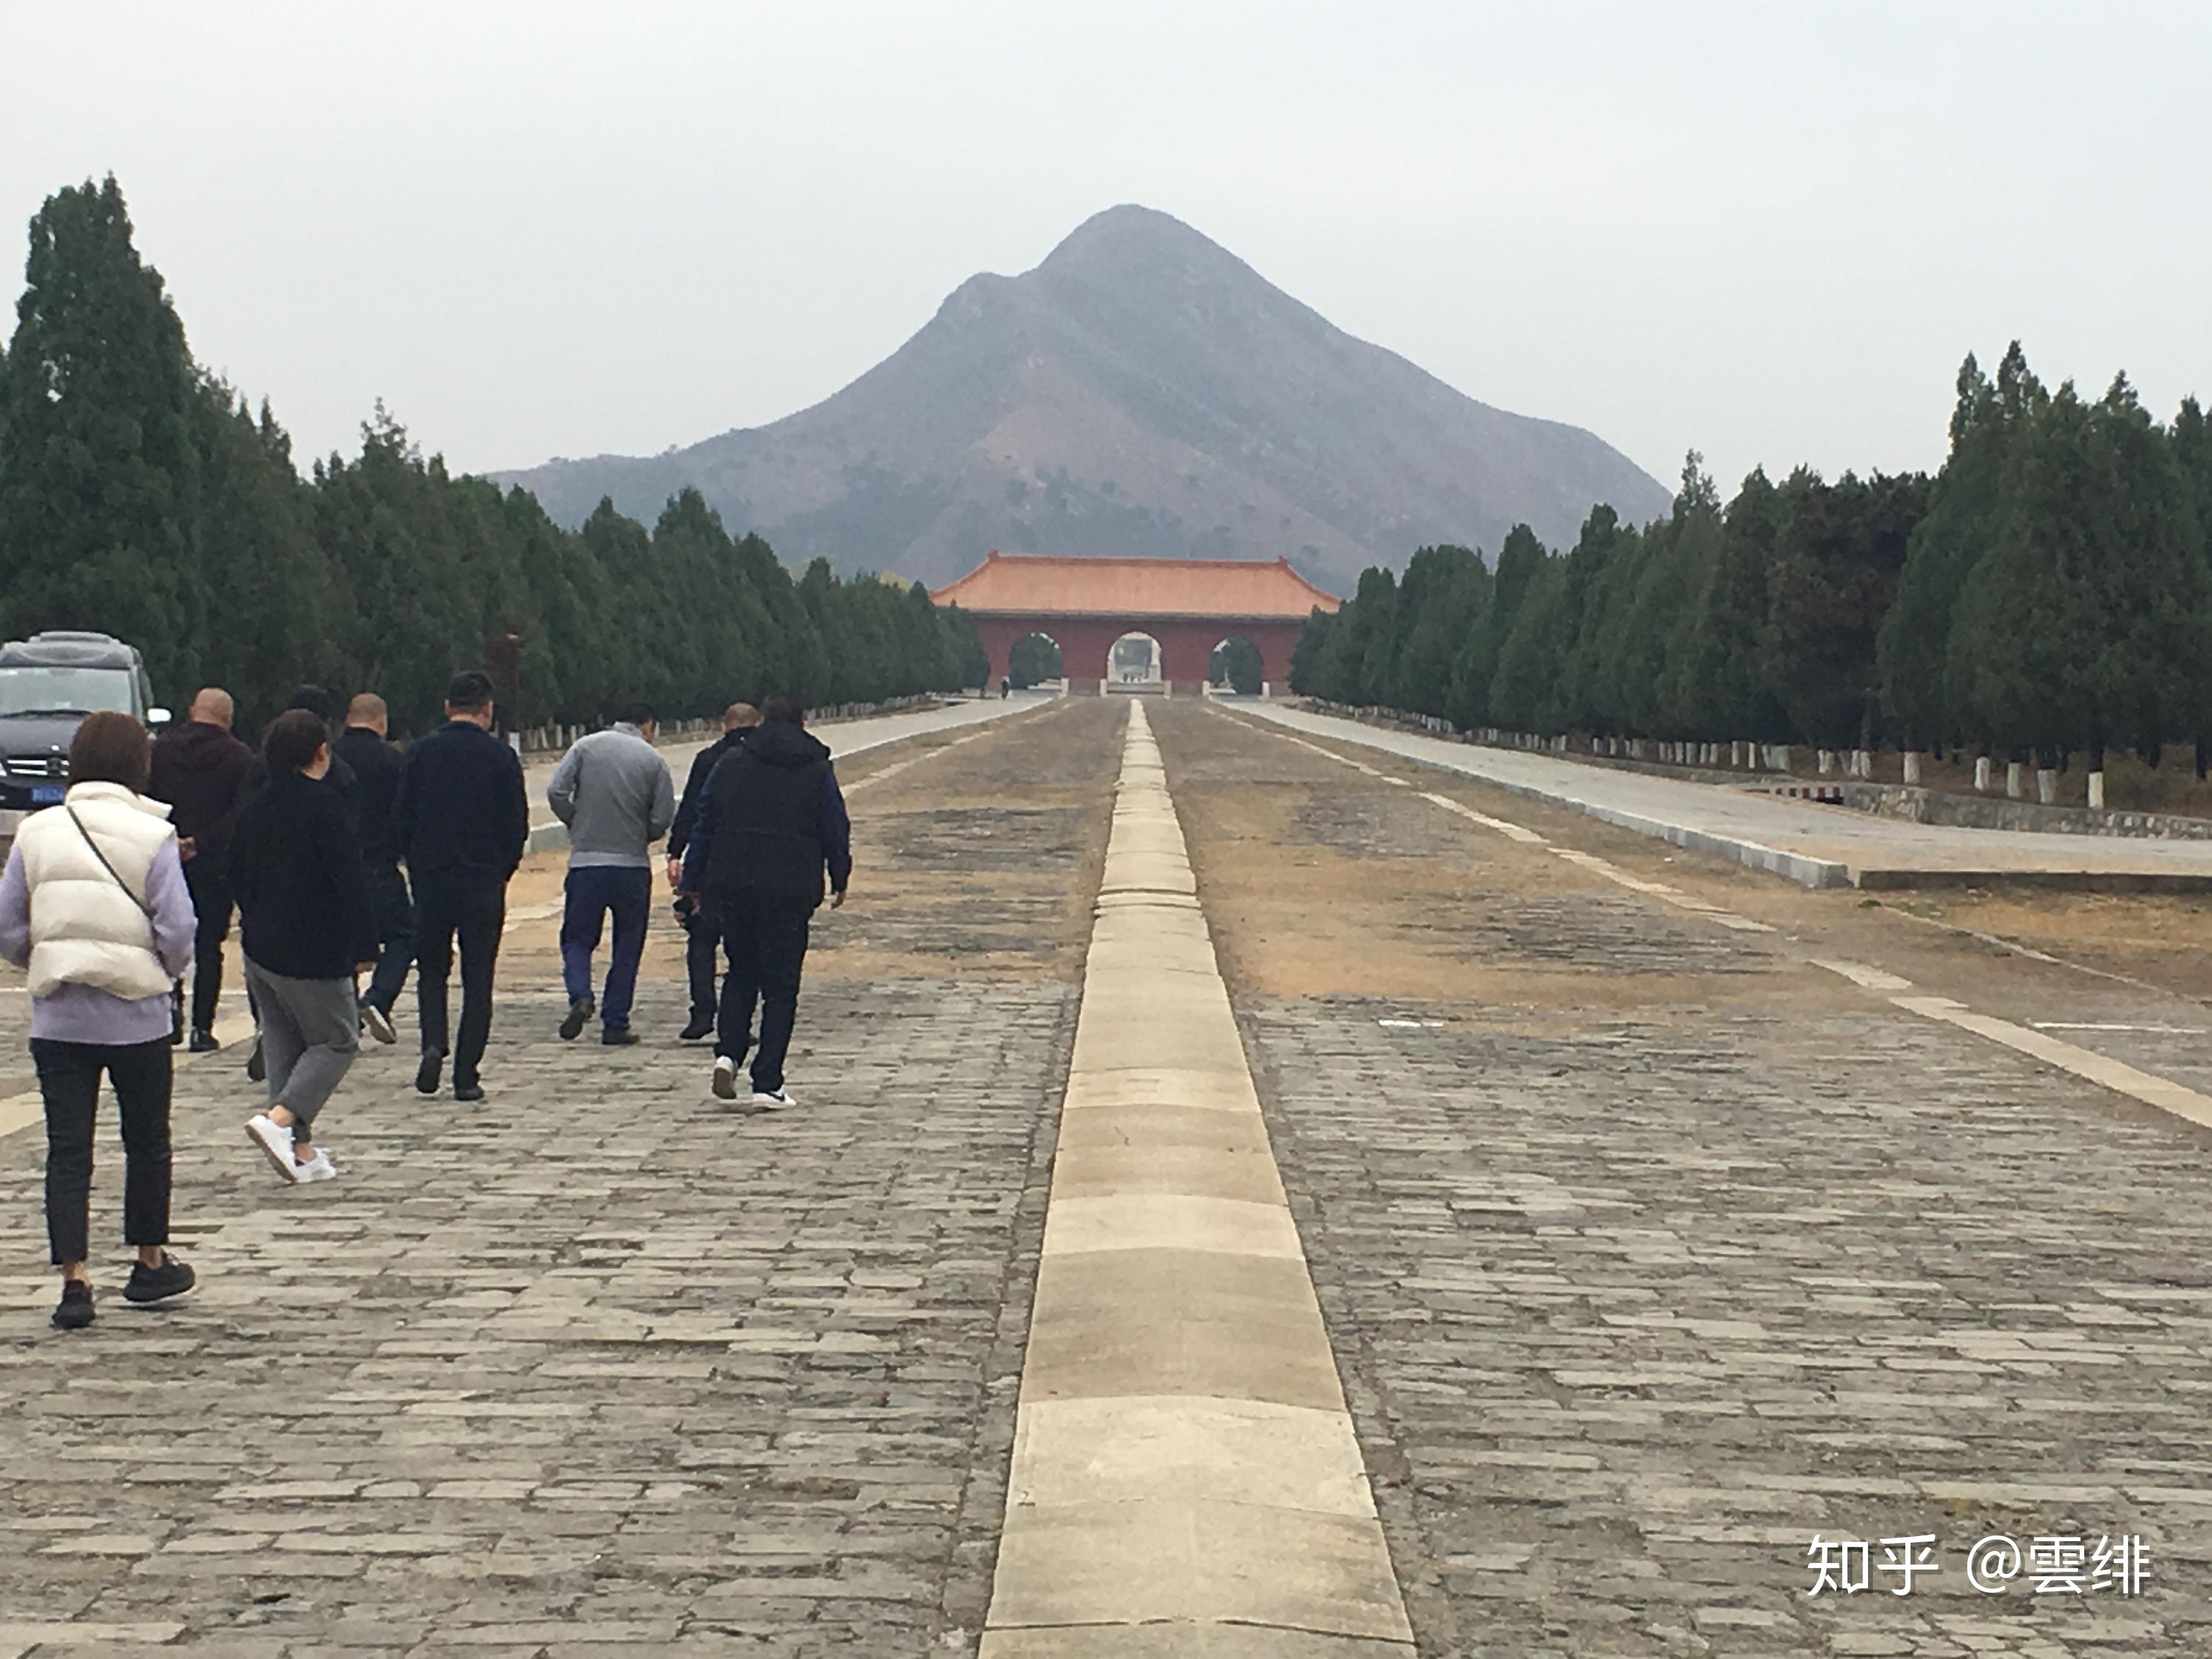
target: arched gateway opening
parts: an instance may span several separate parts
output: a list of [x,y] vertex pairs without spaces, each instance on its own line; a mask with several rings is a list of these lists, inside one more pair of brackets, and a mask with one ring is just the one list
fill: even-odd
[[1261,689],[1278,693],[1286,688],[1291,655],[1306,619],[1316,609],[1334,612],[1340,601],[1295,573],[1285,560],[1256,561],[1003,556],[993,551],[975,570],[932,593],[939,605],[957,605],[971,617],[991,665],[991,684],[1010,677],[1013,647],[1030,635],[1046,635],[1059,646],[1069,692],[1096,695],[1118,684],[1110,659],[1118,642],[1133,635],[1144,636],[1153,647],[1152,678],[1120,684],[1150,684],[1171,696],[1197,696],[1204,690],[1218,647],[1241,639],[1258,653]]
[[1158,641],[1149,634],[1133,631],[1117,638],[1109,650],[1105,668],[1109,690],[1121,691],[1157,691],[1165,690],[1164,654]]
[[1014,641],[1009,652],[1007,675],[1014,690],[1026,690],[1045,684],[1061,680],[1064,674],[1063,658],[1060,645],[1048,635],[1034,631]]
[[1215,695],[1257,696],[1266,683],[1262,657],[1258,647],[1247,638],[1238,635],[1222,640],[1214,648],[1210,659],[1207,678],[1209,690]]

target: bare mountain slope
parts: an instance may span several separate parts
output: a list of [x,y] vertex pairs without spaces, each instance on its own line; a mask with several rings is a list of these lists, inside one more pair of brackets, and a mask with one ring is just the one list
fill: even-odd
[[735,530],[758,529],[791,563],[826,554],[839,568],[881,568],[939,584],[973,565],[987,551],[1272,557],[1281,553],[1323,585],[1345,592],[1364,564],[1400,564],[1420,544],[1447,540],[1494,550],[1514,521],[1526,520],[1553,545],[1566,543],[1595,501],[1637,520],[1664,511],[1668,492],[1615,450],[1581,428],[1516,416],[1473,401],[1396,355],[1349,336],[1172,216],[1126,205],[1095,216],[1023,276],[973,276],[894,355],[823,403],[764,427],[733,431],[655,458],[562,460],[499,477],[533,490],[557,520],[579,523],[604,495],[649,522],[675,489],[695,483]]

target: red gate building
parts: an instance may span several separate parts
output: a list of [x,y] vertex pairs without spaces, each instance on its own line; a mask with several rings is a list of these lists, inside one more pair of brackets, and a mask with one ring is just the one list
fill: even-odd
[[1058,644],[1070,690],[1093,693],[1111,672],[1109,657],[1115,641],[1134,633],[1150,636],[1159,647],[1162,673],[1172,693],[1195,693],[1202,687],[1213,649],[1229,639],[1243,638],[1259,649],[1264,680],[1278,692],[1288,684],[1291,655],[1304,623],[1315,609],[1334,612],[1341,602],[1294,573],[1286,559],[1261,561],[1006,556],[994,551],[973,571],[932,593],[937,605],[957,605],[972,617],[989,660],[992,685],[1007,674],[1014,642],[1034,632]]

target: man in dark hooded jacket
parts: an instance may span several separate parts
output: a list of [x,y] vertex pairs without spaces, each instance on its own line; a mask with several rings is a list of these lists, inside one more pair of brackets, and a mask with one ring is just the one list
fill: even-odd
[[669,885],[680,891],[676,908],[687,935],[686,960],[690,1000],[689,1022],[681,1034],[682,1041],[691,1042],[713,1035],[716,1022],[715,957],[720,945],[720,926],[695,895],[682,894],[683,858],[706,794],[706,787],[719,763],[760,727],[762,715],[751,704],[736,702],[725,709],[722,737],[695,757],[668,837],[666,848]]
[[780,1110],[795,1103],[784,1089],[783,1066],[795,1022],[796,1004],[811,915],[823,902],[825,871],[833,909],[843,904],[851,872],[850,823],[827,747],[803,730],[804,708],[796,698],[778,696],[763,705],[763,724],[714,767],[685,848],[679,886],[718,917],[727,965],[719,1013],[713,1091],[721,1100],[737,1099],[737,1073],[751,1046],[755,1001],[760,1004],[761,1031],[750,1075],[754,1105]]
[[172,805],[187,886],[198,916],[190,1024],[191,1053],[210,1052],[220,1046],[213,1036],[223,973],[223,945],[230,931],[234,904],[228,870],[229,841],[236,817],[248,793],[248,775],[260,762],[254,751],[233,734],[234,705],[228,692],[212,685],[198,692],[185,721],[167,728],[154,743],[147,793]]

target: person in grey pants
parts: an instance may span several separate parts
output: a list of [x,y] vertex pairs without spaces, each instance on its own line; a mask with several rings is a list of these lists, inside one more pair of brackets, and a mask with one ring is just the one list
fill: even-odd
[[245,972],[262,1020],[269,1107],[247,1122],[246,1135],[287,1182],[330,1181],[338,1173],[327,1153],[313,1144],[317,1117],[358,1054],[359,1012],[356,974],[377,958],[377,936],[358,842],[343,799],[320,782],[331,763],[327,726],[312,712],[295,709],[277,717],[264,740],[270,783],[246,803],[232,835],[232,879],[241,917]]

